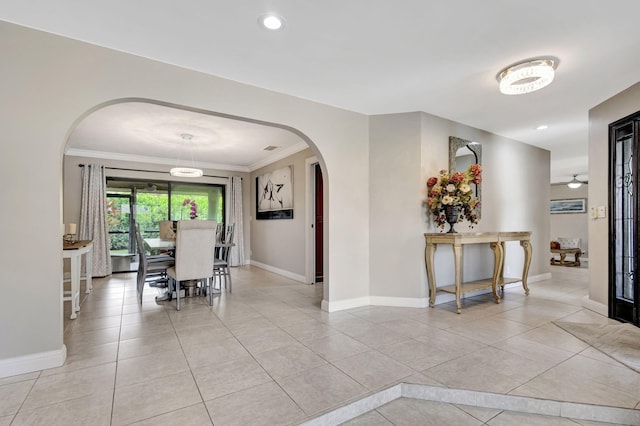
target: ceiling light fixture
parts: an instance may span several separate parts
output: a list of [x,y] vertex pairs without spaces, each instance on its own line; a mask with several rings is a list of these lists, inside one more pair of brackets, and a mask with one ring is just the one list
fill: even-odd
[[282,29],[284,26],[285,21],[281,16],[271,13],[267,13],[269,14],[264,14],[259,17],[259,23],[266,29],[274,31]]
[[573,174],[573,179],[569,182],[567,184],[568,187],[572,189],[576,189],[579,188],[582,184],[583,183],[577,180],[577,175]]
[[500,71],[496,77],[499,83],[500,90],[503,94],[512,95],[524,94],[539,90],[547,86],[553,81],[558,60],[554,58],[546,57],[548,58],[539,58],[523,61],[510,66]]
[[540,125],[536,127],[536,130],[544,130],[548,129],[548,126],[546,125]]
[[191,157],[191,163],[192,167],[183,167],[178,165],[181,161],[181,156],[183,149],[184,145],[190,142],[193,136],[185,133],[186,134],[181,134],[183,141],[180,147],[178,158],[176,162],[176,166],[170,170],[170,175],[178,177],[190,177],[194,178],[203,176],[203,172],[201,169],[195,168],[195,164],[192,147],[190,147]]

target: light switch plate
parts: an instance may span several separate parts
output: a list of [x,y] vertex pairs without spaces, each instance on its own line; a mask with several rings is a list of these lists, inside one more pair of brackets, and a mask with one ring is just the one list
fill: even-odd
[[598,218],[605,218],[606,216],[606,207],[604,206],[598,206],[597,209],[597,214]]

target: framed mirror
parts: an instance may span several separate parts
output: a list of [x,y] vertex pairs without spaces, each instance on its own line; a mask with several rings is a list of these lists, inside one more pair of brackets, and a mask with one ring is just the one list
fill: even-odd
[[[482,145],[478,142],[467,140],[452,136],[449,136],[449,169],[450,173],[458,172],[463,172],[467,170],[470,165],[477,164],[482,165]],[[473,185],[474,194],[478,199],[481,202],[481,185]],[[478,217],[481,217],[481,203],[478,212]]]

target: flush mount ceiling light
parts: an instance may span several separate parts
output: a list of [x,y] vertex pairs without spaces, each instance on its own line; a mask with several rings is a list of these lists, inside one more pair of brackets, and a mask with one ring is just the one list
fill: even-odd
[[271,13],[267,13],[269,14],[264,14],[259,17],[258,21],[262,27],[266,28],[266,29],[274,31],[281,30],[284,26],[285,21],[281,16]]
[[548,57],[549,58],[538,58],[517,63],[506,68],[499,72],[496,78],[499,83],[500,91],[504,94],[511,95],[526,94],[543,88],[550,84],[553,80],[558,61],[557,59]]
[[567,184],[568,187],[572,189],[576,189],[580,187],[582,184],[582,182],[577,180],[577,175],[573,174],[573,179],[569,182]]
[[170,175],[178,177],[190,177],[194,178],[203,176],[203,172],[201,169],[195,168],[195,163],[193,155],[193,151],[192,147],[188,147],[190,151],[191,155],[191,163],[192,167],[188,167],[178,166],[181,161],[182,152],[185,145],[189,144],[193,136],[185,133],[186,134],[181,134],[183,141],[181,144],[178,157],[176,162],[176,166],[170,170]]

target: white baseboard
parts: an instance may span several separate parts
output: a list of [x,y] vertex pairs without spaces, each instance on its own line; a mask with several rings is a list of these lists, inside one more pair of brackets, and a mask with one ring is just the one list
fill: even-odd
[[[328,312],[333,312],[365,306],[384,306],[399,307],[420,308],[429,307],[429,297],[421,298],[391,297],[375,296],[368,296],[331,302],[323,300],[321,305],[321,309]],[[441,293],[437,294],[435,304],[440,304],[455,301],[455,294]],[[528,277],[528,283],[542,281],[551,279],[551,273],[545,273]],[[485,289],[474,292],[466,293],[464,297],[470,297],[483,294],[490,293],[491,289]],[[522,282],[516,282],[505,285],[505,288],[522,287]]]
[[608,317],[608,306],[599,302],[594,301],[589,298],[589,296],[585,296],[583,299],[582,304],[583,307],[590,310],[603,316]]
[[254,260],[249,260],[249,264],[268,271],[275,273],[302,283],[306,283],[306,276],[298,274],[278,268],[258,262]]
[[369,304],[376,306],[406,307],[413,308],[423,308],[429,306],[429,302],[428,297],[422,298],[391,297],[373,296],[369,296],[370,301]]
[[322,310],[329,312],[334,312],[349,309],[366,306],[370,306],[370,299],[367,295],[367,297],[363,297],[336,301],[330,302],[323,299],[321,306]]
[[64,364],[67,354],[66,346],[63,344],[61,349],[51,351],[43,352],[10,358],[0,360],[0,378],[8,377],[60,366]]
[[530,283],[548,280],[552,279],[552,275],[551,272],[550,272],[542,274],[529,276],[527,279],[527,282]]

